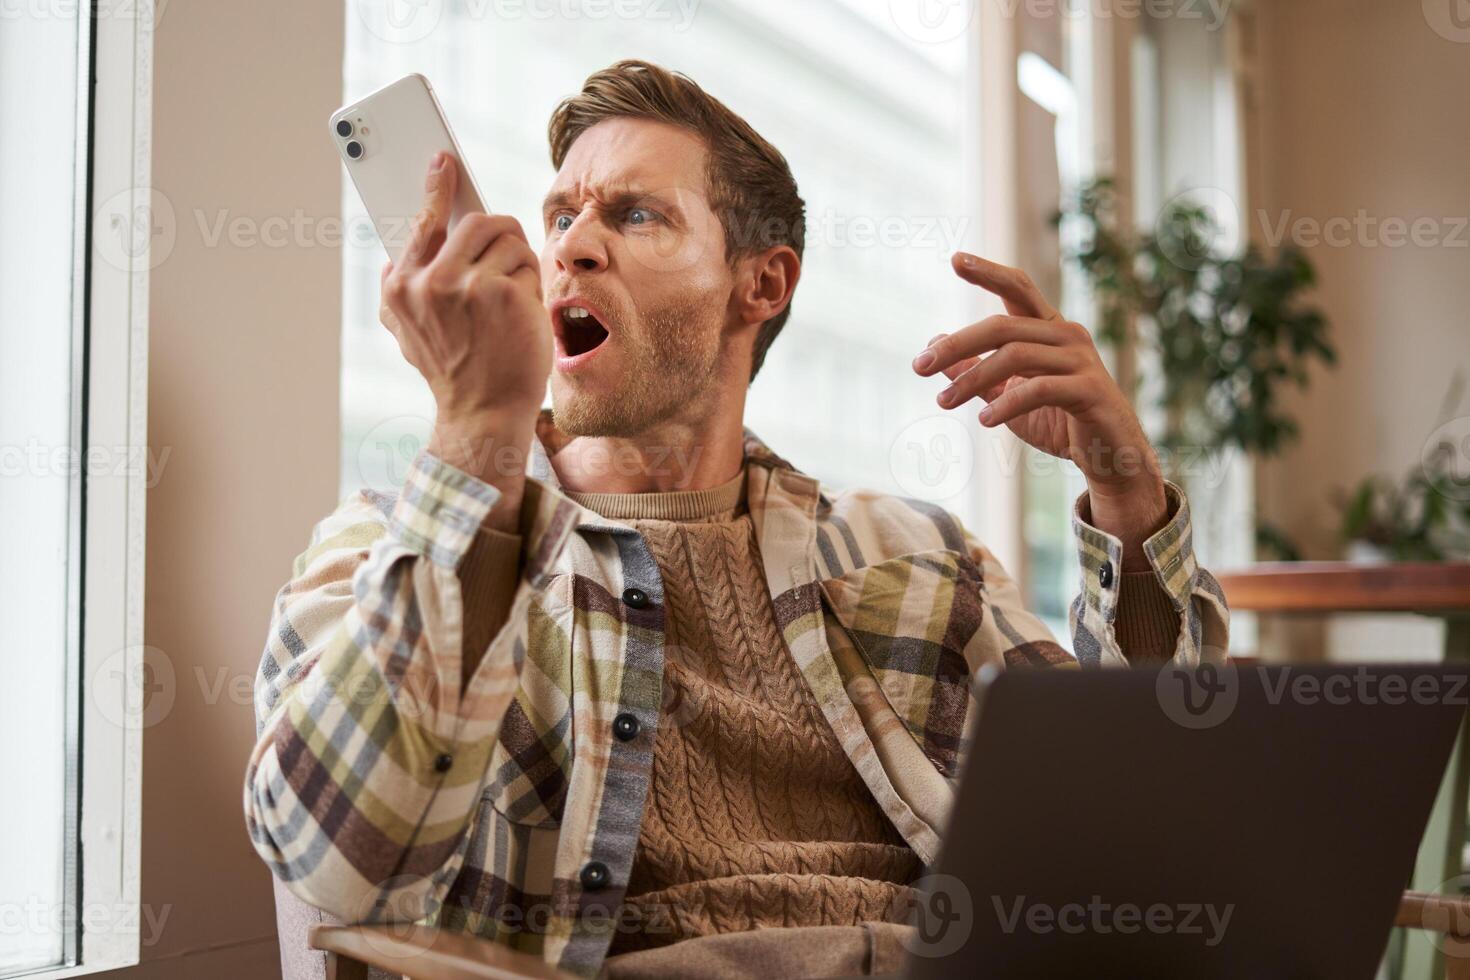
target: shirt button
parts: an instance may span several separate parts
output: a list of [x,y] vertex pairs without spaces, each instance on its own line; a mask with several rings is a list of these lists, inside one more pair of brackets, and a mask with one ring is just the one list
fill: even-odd
[[614,719],[613,730],[617,739],[624,742],[629,742],[637,737],[641,729],[641,725],[637,717],[629,713],[621,713]]
[[451,755],[447,753],[442,753],[436,757],[434,764],[434,768],[436,772],[445,773],[452,767],[453,759]]
[[580,872],[580,880],[583,887],[589,891],[598,891],[606,887],[610,880],[610,872],[607,866],[599,861],[592,861],[585,865]]
[[635,587],[631,587],[624,590],[621,597],[624,604],[632,608],[639,609],[645,608],[649,603],[649,595],[643,590]]
[[1110,563],[1105,561],[1101,566],[1098,572],[1098,580],[1100,587],[1105,589],[1110,588],[1113,583],[1114,575],[1112,567]]

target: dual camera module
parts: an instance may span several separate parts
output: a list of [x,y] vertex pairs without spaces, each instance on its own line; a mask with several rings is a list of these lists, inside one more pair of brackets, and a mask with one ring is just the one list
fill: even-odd
[[336,126],[336,132],[339,137],[347,140],[345,150],[349,158],[355,160],[361,158],[365,149],[360,141],[351,138],[355,132],[351,121],[345,118],[337,121]]

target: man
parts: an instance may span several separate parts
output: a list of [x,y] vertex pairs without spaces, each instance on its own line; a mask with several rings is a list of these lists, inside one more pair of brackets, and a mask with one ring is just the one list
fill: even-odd
[[[246,777],[246,815],[257,850],[296,895],[347,920],[415,919],[500,940],[582,975],[673,976],[710,972],[834,976],[893,966],[915,880],[938,850],[972,701],[969,678],[981,666],[1071,664],[990,553],[939,507],[865,491],[827,491],[742,430],[746,388],[785,321],[800,272],[804,209],[785,159],[743,121],[685,77],[631,60],[597,73],[557,109],[548,128],[556,177],[545,204],[546,245],[538,260],[513,218],[472,215],[445,233],[458,173],[453,159],[435,159],[409,250],[384,272],[382,318],[437,399],[434,434],[396,497],[360,492],[320,524],[278,599],[257,687],[260,734]],[[1198,660],[1226,646],[1226,611],[1217,585],[1194,563],[1184,497],[1163,479],[1137,420],[1081,326],[1063,320],[1022,273],[959,253],[955,273],[1004,299],[1007,313],[934,338],[906,369],[950,379],[937,401],[947,410],[983,403],[979,419],[1080,465],[1089,485],[1074,514],[1085,587],[1073,608],[1076,658],[1086,665]],[[555,415],[539,412],[549,374]]]

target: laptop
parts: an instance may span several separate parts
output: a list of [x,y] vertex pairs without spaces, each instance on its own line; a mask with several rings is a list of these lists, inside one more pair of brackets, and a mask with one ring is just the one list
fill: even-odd
[[940,858],[924,882],[904,976],[918,980],[944,977],[1347,978],[1375,976],[1470,695],[1470,668],[1437,666],[1246,666],[1185,669],[985,672],[977,679],[979,707],[969,757]]

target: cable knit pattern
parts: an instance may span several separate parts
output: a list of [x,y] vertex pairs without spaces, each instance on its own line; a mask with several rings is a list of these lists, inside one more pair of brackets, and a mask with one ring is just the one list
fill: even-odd
[[920,861],[885,817],[832,733],[783,642],[765,584],[753,524],[741,498],[743,475],[720,487],[691,493],[572,495],[609,517],[628,521],[643,535],[661,571],[667,608],[663,710],[655,741],[652,780],[625,900],[639,920],[668,928],[617,932],[610,954],[629,952],[697,937],[771,927],[854,925],[867,921],[901,921],[911,905],[908,884],[922,872]]

